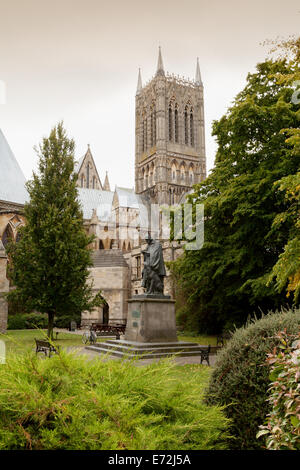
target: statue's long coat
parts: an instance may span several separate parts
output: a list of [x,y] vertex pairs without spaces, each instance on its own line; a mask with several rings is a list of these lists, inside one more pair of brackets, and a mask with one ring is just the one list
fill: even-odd
[[150,257],[150,262],[149,264],[152,269],[160,276],[166,276],[166,272],[164,262],[163,256],[162,247],[160,243],[156,241],[153,241],[147,248],[148,253],[149,251]]

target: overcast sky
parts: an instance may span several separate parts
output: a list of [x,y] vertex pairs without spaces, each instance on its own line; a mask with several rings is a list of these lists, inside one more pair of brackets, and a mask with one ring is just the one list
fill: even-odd
[[0,81],[6,82],[7,100],[5,105],[0,105],[0,125],[26,177],[29,178],[38,161],[33,149],[58,121],[63,119],[69,134],[76,141],[76,157],[81,158],[90,143],[102,183],[107,169],[113,190],[114,185],[134,187],[134,160],[135,96],[139,67],[141,67],[143,84],[155,74],[159,44],[161,44],[165,71],[194,79],[197,57],[199,57],[204,88],[206,129],[206,148],[208,168],[213,168],[216,146],[211,135],[211,122],[221,117],[236,95],[244,86],[247,73],[254,70],[257,62],[264,60],[268,49],[259,45],[263,41],[300,33],[300,0],[184,0],[125,0],[4,0],[0,0]]

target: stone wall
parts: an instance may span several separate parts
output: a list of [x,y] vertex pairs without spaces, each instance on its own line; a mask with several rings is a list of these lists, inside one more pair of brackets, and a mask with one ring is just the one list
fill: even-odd
[[[129,278],[128,273],[129,269],[125,266],[103,266],[91,268],[90,282],[93,282],[93,289],[95,293],[100,290],[109,307],[109,320],[120,319],[126,319],[128,311],[128,293],[129,291],[128,286]],[[103,323],[103,308],[101,307],[96,309],[92,313],[84,312],[82,314],[82,325],[87,325],[96,322]]]

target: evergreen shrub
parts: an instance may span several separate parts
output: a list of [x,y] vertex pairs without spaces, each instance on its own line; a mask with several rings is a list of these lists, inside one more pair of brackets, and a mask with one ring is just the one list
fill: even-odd
[[48,318],[47,314],[33,313],[27,314],[17,314],[8,316],[8,330],[16,330],[29,329],[38,328],[43,329],[47,328],[48,322]]
[[224,438],[227,434],[228,421],[220,407],[207,405],[203,399],[204,389],[207,385],[210,372],[209,368],[200,365],[189,366],[192,370],[177,366],[170,360],[164,360],[139,368],[134,361],[91,360],[75,354],[67,354],[64,350],[50,358],[37,357],[32,353],[24,355],[10,355],[5,365],[0,366],[0,450],[20,449],[51,450],[63,449],[82,450],[134,450],[155,449],[159,450],[178,449],[226,449]]
[[267,400],[268,396],[270,366],[266,363],[267,355],[280,344],[277,333],[285,329],[288,334],[298,334],[300,327],[300,310],[295,310],[278,313],[270,313],[257,320],[250,321],[246,326],[235,331],[232,338],[220,352],[206,393],[207,402],[211,404],[226,405],[225,412],[227,417],[232,420],[230,431],[233,436],[230,445],[230,449],[259,449],[263,447],[263,441],[256,438],[259,427],[264,423],[266,415],[270,412],[270,404]]
[[297,335],[287,335],[285,331],[281,331],[278,336],[281,345],[268,355],[267,361],[271,368],[269,394],[268,402],[271,404],[271,412],[267,416],[265,425],[260,427],[257,437],[265,437],[267,450],[300,450],[300,395],[299,391],[300,385],[300,333]]

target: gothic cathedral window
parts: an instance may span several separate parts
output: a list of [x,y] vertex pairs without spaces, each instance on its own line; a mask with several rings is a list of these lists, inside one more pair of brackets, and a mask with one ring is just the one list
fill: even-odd
[[143,129],[143,151],[146,151],[148,146],[147,145],[147,119],[145,119],[143,125],[144,126]]
[[178,107],[176,103],[175,110],[174,118],[175,122],[175,142],[178,143]]
[[86,181],[87,179],[86,183],[86,187],[89,188],[89,164],[87,164],[86,171]]
[[156,109],[154,104],[153,113],[152,119],[153,123],[153,145],[156,145]]
[[184,119],[184,123],[185,139],[185,144],[188,145],[188,117],[187,106],[185,108]]
[[194,146],[194,127],[193,114],[193,110],[191,110],[190,115],[190,142],[191,146]]
[[171,104],[169,106],[169,141],[171,142],[173,139],[173,120]]
[[2,236],[2,242],[5,248],[9,242],[10,242],[14,240],[14,238],[12,230],[10,226],[8,225],[7,225],[5,230]]
[[151,128],[151,146],[152,148],[155,144],[156,146],[156,116],[155,105],[154,103],[151,107],[151,116],[150,120]]

